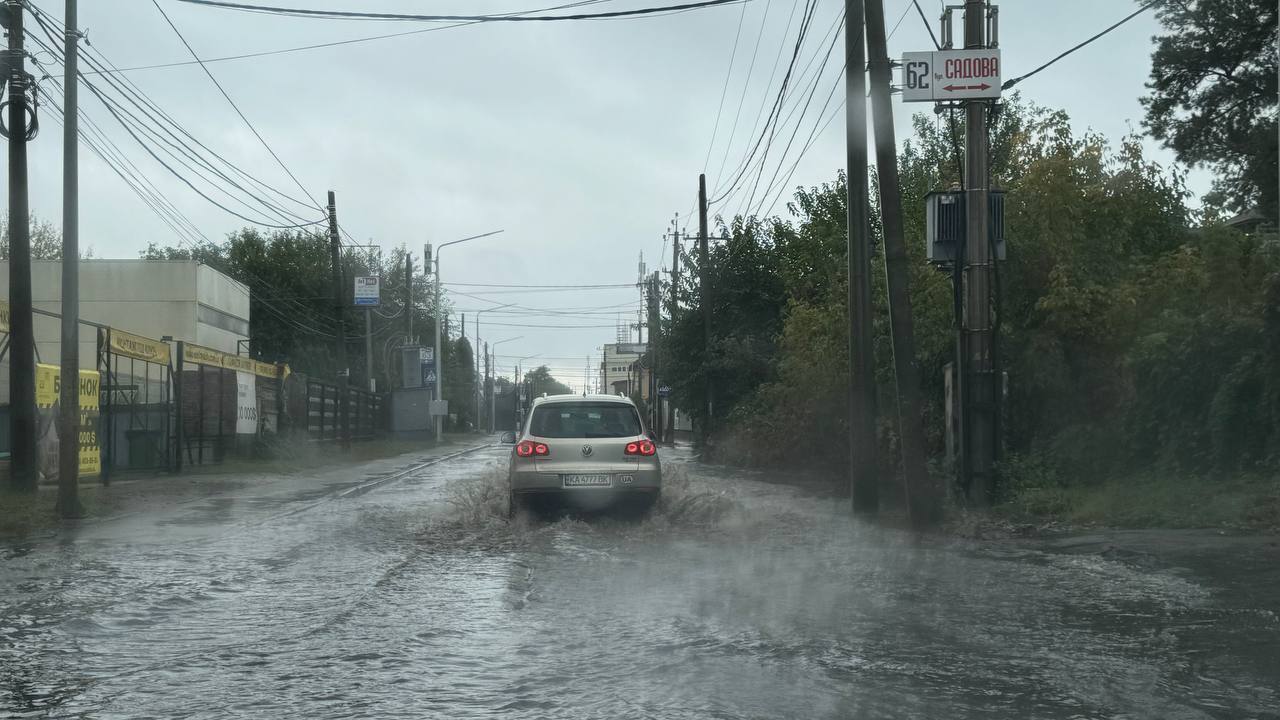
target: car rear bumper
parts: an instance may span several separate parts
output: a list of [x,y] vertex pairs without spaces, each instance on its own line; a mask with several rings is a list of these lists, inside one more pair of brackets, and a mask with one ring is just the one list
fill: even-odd
[[[510,478],[512,491],[518,494],[553,493],[562,493],[568,495],[589,493],[593,494],[628,493],[653,493],[661,489],[661,472],[659,468],[642,468],[633,470],[607,472],[610,478],[610,485],[604,486],[566,487],[562,474],[524,470],[512,472]],[[584,470],[576,474],[592,474],[590,470]]]

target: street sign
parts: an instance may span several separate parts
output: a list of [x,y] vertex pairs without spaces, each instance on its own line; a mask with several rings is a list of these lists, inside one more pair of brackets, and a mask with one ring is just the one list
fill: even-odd
[[902,97],[905,102],[928,102],[975,99],[996,99],[1001,94],[1001,58],[999,48],[962,49],[904,53],[902,61]]
[[672,389],[668,386],[664,385],[658,388],[658,396],[664,398],[669,397]]
[[435,384],[437,381],[437,375],[434,369],[430,367],[423,367],[423,384]]
[[430,363],[434,362],[434,347],[428,347],[430,346],[420,348],[419,353],[419,360],[423,363]]
[[354,278],[354,305],[359,306],[380,306],[380,278],[376,276],[358,276]]

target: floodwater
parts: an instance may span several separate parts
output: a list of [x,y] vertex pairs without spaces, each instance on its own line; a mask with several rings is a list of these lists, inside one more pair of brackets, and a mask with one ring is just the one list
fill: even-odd
[[0,549],[0,717],[143,718],[305,717],[317,718],[1280,718],[1280,557],[1271,541],[1194,536],[1171,554],[1140,549],[1160,539],[1135,534],[1131,546],[1084,538],[1054,543],[923,540],[850,522],[841,503],[725,470],[699,468],[683,451],[663,451],[671,486],[661,508],[646,520],[503,518],[503,448],[494,448],[441,463],[361,492],[243,492],[75,528],[34,544]]

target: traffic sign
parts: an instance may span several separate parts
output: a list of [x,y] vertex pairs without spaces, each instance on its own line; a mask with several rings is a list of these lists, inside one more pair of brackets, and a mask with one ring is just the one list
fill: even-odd
[[428,366],[423,368],[423,384],[435,384],[437,381],[437,375],[434,369]]
[[1001,61],[1000,50],[995,48],[964,49],[904,53],[902,63],[902,97],[905,102],[928,102],[975,99],[996,99],[1001,94]]
[[668,386],[664,385],[658,388],[658,396],[664,398],[669,397],[672,389]]
[[358,276],[354,278],[354,305],[359,306],[380,306],[380,278],[376,276]]
[[423,363],[430,363],[434,362],[434,347],[428,346],[419,349],[419,360]]

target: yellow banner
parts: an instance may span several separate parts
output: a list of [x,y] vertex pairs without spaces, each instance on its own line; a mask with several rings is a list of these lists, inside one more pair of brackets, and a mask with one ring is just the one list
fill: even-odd
[[266,378],[277,378],[279,375],[276,365],[269,363],[254,361],[254,371],[256,375]]
[[183,358],[185,363],[191,363],[222,367],[223,352],[214,350],[197,345],[187,343],[183,345]]
[[7,301],[0,301],[0,333],[9,333],[10,329],[10,309]]
[[255,373],[255,361],[249,357],[223,354],[222,359],[222,367],[229,369],[251,373]]
[[113,352],[119,354],[147,361],[166,365],[170,363],[170,349],[167,343],[132,334],[112,328],[109,330],[110,346]]
[[[47,477],[56,476],[59,439],[57,432],[57,407],[59,403],[60,381],[60,367],[52,365],[36,364],[36,397],[39,427],[37,441],[42,471]],[[99,474],[101,470],[100,448],[97,435],[100,395],[100,375],[97,371],[80,369],[79,374],[79,420],[78,424],[79,470],[81,476]]]

